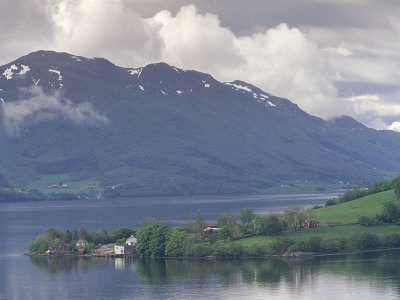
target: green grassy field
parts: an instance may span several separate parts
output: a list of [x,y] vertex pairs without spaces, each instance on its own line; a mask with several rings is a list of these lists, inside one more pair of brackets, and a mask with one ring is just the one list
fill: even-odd
[[[368,196],[344,203],[332,206],[312,210],[312,217],[316,219],[321,227],[308,229],[304,229],[296,231],[288,231],[279,236],[264,236],[260,235],[233,241],[232,243],[244,246],[265,245],[278,238],[286,238],[296,240],[303,240],[313,236],[317,236],[323,239],[340,238],[349,238],[353,235],[359,235],[364,232],[368,232],[378,236],[382,236],[400,232],[400,226],[396,225],[390,225],[362,226],[357,224],[359,216],[365,216],[374,217],[380,210],[384,202],[391,201],[400,202],[395,198],[393,190],[392,190]],[[335,224],[338,226],[332,226],[328,224]]]
[[332,224],[348,224],[357,223],[360,216],[365,216],[374,217],[376,213],[380,211],[382,204],[388,201],[400,202],[395,198],[393,190],[389,190],[384,192],[360,198],[355,200],[340,204],[332,206],[325,207],[313,210],[313,216],[318,222],[321,226]]
[[45,194],[60,192],[69,193],[80,194],[84,193],[97,192],[100,190],[100,182],[95,178],[89,178],[85,180],[77,181],[70,181],[70,177],[69,174],[58,174],[54,175],[44,175],[40,176],[40,179],[30,183],[28,186],[29,190],[35,189],[40,191]]
[[278,238],[286,238],[296,240],[304,240],[308,238],[313,236],[317,236],[323,239],[342,238],[348,238],[354,235],[359,235],[364,232],[368,232],[376,235],[380,237],[391,234],[395,233],[400,234],[400,226],[396,225],[387,225],[367,226],[369,227],[358,225],[344,225],[342,226],[334,226],[322,227],[310,229],[304,229],[297,231],[290,231],[278,236],[264,236],[260,235],[238,240],[233,241],[232,243],[244,246],[251,246],[258,245],[260,246],[269,244],[272,241]]

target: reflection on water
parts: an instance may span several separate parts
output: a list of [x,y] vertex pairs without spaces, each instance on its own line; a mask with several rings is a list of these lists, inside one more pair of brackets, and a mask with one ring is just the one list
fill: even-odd
[[[380,252],[310,258],[306,259],[283,259],[279,258],[261,259],[152,259],[128,259],[122,258],[110,259],[83,257],[30,257],[32,264],[39,270],[39,274],[49,274],[62,276],[66,273],[94,273],[109,280],[118,280],[114,286],[122,285],[129,289],[152,287],[159,291],[157,297],[164,298],[165,288],[172,298],[192,298],[188,289],[185,293],[185,287],[197,288],[202,294],[195,298],[205,299],[210,297],[209,292],[206,287],[211,287],[219,295],[229,295],[234,292],[234,298],[243,298],[250,294],[257,298],[262,293],[276,293],[275,296],[290,295],[301,299],[317,295],[323,295],[328,291],[334,296],[325,299],[348,298],[349,295],[365,295],[366,299],[372,298],[377,299],[384,297],[385,299],[396,298],[400,296],[400,251],[386,251]],[[111,275],[120,272],[125,276],[119,277]],[[115,294],[116,298],[123,298],[122,294]],[[132,282],[133,278],[138,279],[133,286]],[[240,291],[236,290],[240,286]]]

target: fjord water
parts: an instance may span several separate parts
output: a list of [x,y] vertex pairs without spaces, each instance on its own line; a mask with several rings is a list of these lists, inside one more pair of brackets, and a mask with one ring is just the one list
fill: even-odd
[[83,201],[0,204],[0,299],[225,299],[309,299],[313,298],[336,299],[395,299],[400,297],[400,251],[393,251],[311,258],[306,260],[266,259],[215,260],[211,259],[117,259],[28,257],[22,256],[36,236],[49,228],[63,230],[84,227],[91,231],[103,228],[109,231],[121,226],[135,226],[146,217],[169,220],[173,226],[190,220],[190,214],[199,209],[210,223],[221,213],[236,214],[244,207],[251,206],[258,213],[280,213],[290,204],[309,206],[320,204],[335,195],[331,193],[318,194],[197,197],[87,200]]

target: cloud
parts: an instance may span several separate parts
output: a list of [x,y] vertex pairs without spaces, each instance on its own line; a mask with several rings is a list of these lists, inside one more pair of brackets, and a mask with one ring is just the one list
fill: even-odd
[[86,102],[75,104],[69,100],[61,97],[60,93],[57,92],[51,95],[46,95],[40,87],[36,86],[32,86],[31,88],[22,90],[30,97],[26,99],[13,102],[7,102],[0,105],[2,113],[2,120],[7,132],[11,135],[18,135],[23,127],[30,124],[35,124],[45,120],[60,119],[73,124],[78,125],[98,126],[99,125],[108,124],[109,120],[103,115],[97,112],[90,103]]
[[[98,0],[4,0],[0,5],[0,26],[7,29],[0,32],[1,43],[0,58],[5,64],[11,60],[11,55],[22,55],[42,48],[91,57],[105,57],[121,67],[138,67],[148,63],[162,61],[186,69],[194,69],[208,73],[222,81],[243,80],[256,85],[272,94],[290,99],[309,113],[327,118],[337,114],[349,114],[360,120],[383,127],[379,120],[386,122],[385,116],[399,115],[399,106],[393,101],[399,98],[380,91],[353,91],[348,87],[355,83],[360,83],[384,87],[400,86],[400,38],[400,13],[398,3],[386,1],[383,5],[374,1],[363,1],[343,0],[339,4],[335,1],[302,0],[295,4],[285,1],[277,3],[267,2],[254,5],[250,1],[244,8],[243,18],[254,16],[255,21],[238,19],[241,15],[227,9],[228,4],[223,2],[203,1],[194,5],[180,6],[188,2],[183,0],[170,1],[116,0]],[[346,83],[346,98],[341,97],[341,87],[340,83]],[[234,28],[247,26],[240,36]],[[366,99],[365,95],[374,95],[378,100]],[[260,6],[262,13],[254,11]],[[212,10],[219,14],[205,12]],[[325,13],[329,7],[329,15]]]
[[224,81],[230,81],[240,79],[256,85],[273,94],[291,99],[308,112],[322,116],[327,116],[342,112],[344,104],[338,105],[341,101],[337,97],[337,91],[331,79],[333,71],[324,57],[324,53],[297,28],[291,28],[286,24],[281,24],[273,28],[245,37],[238,37],[228,28],[222,27],[217,16],[212,14],[199,14],[193,4],[181,8],[174,17],[167,11],[162,11],[151,18],[145,19],[148,25],[158,31],[159,39],[162,43],[161,54],[161,60],[180,67],[199,70],[210,73],[218,79]]
[[400,122],[398,121],[393,122],[390,126],[389,124],[388,129],[395,131],[400,132]]
[[81,1],[69,0],[62,1],[48,1],[46,5],[46,10],[51,19],[56,32],[54,46],[60,51],[75,53],[90,57],[104,57],[109,59],[119,65],[125,65],[134,66],[138,64],[148,63],[155,59],[159,58],[160,45],[157,39],[153,38],[153,34],[140,17],[134,12],[127,10],[122,0],[112,0],[108,1],[90,0]]

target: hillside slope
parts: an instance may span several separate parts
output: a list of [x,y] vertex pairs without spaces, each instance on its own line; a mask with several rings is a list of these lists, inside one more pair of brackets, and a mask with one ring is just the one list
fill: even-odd
[[383,203],[390,201],[398,203],[395,197],[393,190],[382,192],[364,197],[355,200],[331,206],[320,208],[312,211],[314,217],[320,225],[339,224],[351,224],[358,223],[359,217],[364,216],[371,217],[375,217],[377,213],[379,213],[382,207]]

